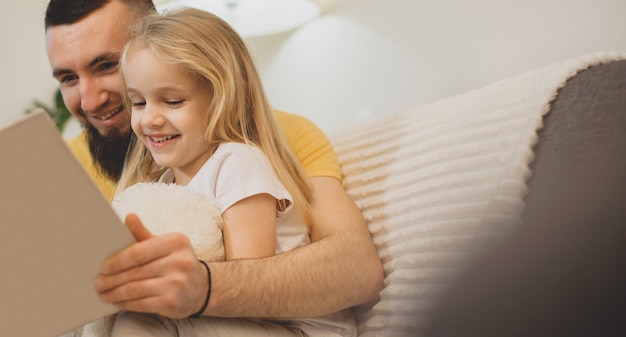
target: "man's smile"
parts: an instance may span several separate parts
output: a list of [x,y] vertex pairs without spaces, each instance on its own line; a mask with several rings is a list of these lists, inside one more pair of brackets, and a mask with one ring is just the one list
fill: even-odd
[[110,119],[114,116],[123,111],[123,105],[120,105],[119,107],[114,110],[107,113],[101,116],[92,116],[93,118],[98,119],[102,121],[105,121]]

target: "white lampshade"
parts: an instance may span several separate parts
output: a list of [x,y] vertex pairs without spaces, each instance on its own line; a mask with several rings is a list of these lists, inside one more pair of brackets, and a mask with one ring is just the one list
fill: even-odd
[[275,34],[295,29],[318,16],[329,7],[324,1],[324,9],[318,1],[310,0],[159,0],[155,4],[160,13],[168,9],[185,6],[202,9],[218,15],[226,21],[244,38],[254,37]]

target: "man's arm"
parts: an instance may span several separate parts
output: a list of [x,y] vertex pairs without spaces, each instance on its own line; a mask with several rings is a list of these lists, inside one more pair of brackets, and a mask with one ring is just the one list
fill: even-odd
[[[208,306],[204,312],[205,316],[279,318],[319,316],[378,299],[378,295],[383,285],[383,272],[381,263],[367,227],[360,212],[337,179],[328,177],[312,178],[315,189],[312,202],[314,227],[311,234],[313,243],[279,255],[258,259],[245,259],[208,263],[211,271],[211,292]],[[198,262],[188,239],[183,235],[174,233],[154,237],[142,225],[138,218],[130,216],[126,223],[138,242],[113,255],[103,263],[101,275],[95,280],[95,286],[103,301],[115,304],[122,310],[156,313],[170,318],[184,318],[196,312],[206,297],[207,285],[207,273]]]
[[311,235],[313,243],[295,250],[271,257],[253,260],[235,260],[209,263],[212,275],[211,298],[205,316],[276,318],[319,316],[378,299],[379,293],[383,286],[383,269],[366,224],[359,210],[337,179],[328,177],[314,177],[312,181],[315,189],[312,202],[312,210],[314,226]]

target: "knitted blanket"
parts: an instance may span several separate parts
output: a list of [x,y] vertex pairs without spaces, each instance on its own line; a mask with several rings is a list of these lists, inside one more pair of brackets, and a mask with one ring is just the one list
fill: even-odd
[[523,199],[527,190],[526,181],[530,174],[529,164],[533,158],[533,146],[537,141],[537,132],[542,126],[543,116],[549,112],[551,103],[568,79],[588,67],[624,58],[622,54],[602,53],[582,56],[557,63],[475,90],[395,114],[383,116],[342,130],[330,136],[339,158],[347,190],[364,214],[383,263],[385,274],[385,287],[377,304],[357,309],[357,322],[360,336],[418,336],[426,324],[452,277],[481,252],[512,233],[518,226],[525,205]]

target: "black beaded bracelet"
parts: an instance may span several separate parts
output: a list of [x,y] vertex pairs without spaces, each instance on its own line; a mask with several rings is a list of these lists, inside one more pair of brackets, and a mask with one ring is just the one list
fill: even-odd
[[211,290],[211,273],[209,267],[207,263],[201,260],[199,260],[200,264],[201,262],[205,268],[207,272],[208,285],[207,294],[203,305],[201,309],[196,313],[188,317],[192,318],[196,318],[200,317],[205,310],[208,304],[210,298]]

